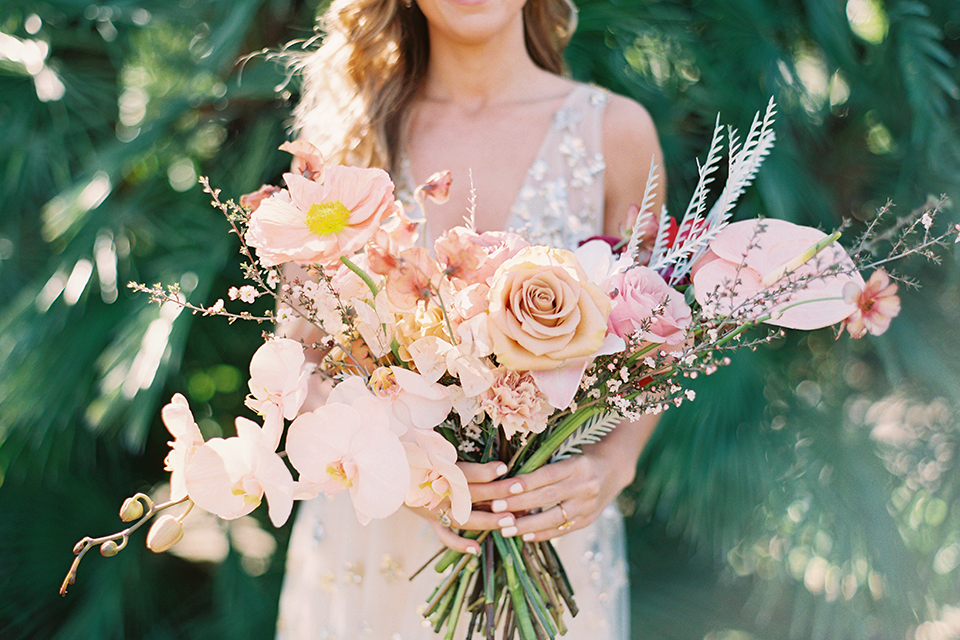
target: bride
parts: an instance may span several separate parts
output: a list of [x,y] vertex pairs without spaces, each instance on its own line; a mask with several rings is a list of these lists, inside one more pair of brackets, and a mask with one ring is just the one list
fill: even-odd
[[[623,236],[629,205],[641,200],[652,158],[662,165],[658,140],[648,113],[634,101],[565,78],[561,54],[576,22],[576,8],[566,0],[334,0],[322,21],[327,34],[324,43],[301,62],[305,91],[295,114],[298,135],[318,146],[328,161],[387,168],[395,178],[401,199],[436,170],[450,169],[455,179],[446,205],[428,204],[426,234],[430,240],[458,223],[472,206],[478,231],[513,229],[532,241],[567,248],[595,235]],[[435,637],[417,612],[438,579],[431,569],[408,579],[442,544],[463,552],[476,552],[476,544],[440,523],[436,512],[404,508],[389,518],[360,526],[344,493],[302,504],[292,535],[278,623],[278,640],[406,640]],[[581,614],[569,621],[568,637],[613,640],[627,639],[627,583],[622,520],[612,501],[633,479],[637,459],[656,421],[652,418],[622,425],[579,455],[515,478],[497,479],[506,469],[501,463],[463,464],[475,507],[463,529],[500,529],[503,535],[554,541],[571,577]],[[660,189],[655,210],[663,203]]]

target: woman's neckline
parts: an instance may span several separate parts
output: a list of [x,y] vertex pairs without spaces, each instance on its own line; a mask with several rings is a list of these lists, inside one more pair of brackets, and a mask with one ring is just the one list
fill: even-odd
[[[526,168],[520,186],[503,218],[505,227],[509,226],[514,217],[513,213],[521,199],[521,195],[528,185],[530,178],[531,171],[542,159],[552,137],[552,133],[558,120],[563,112],[571,108],[575,97],[579,92],[591,90],[591,85],[575,82],[570,91],[564,96],[561,104],[552,113],[546,128],[543,132],[537,151],[531,162]],[[405,148],[400,158],[399,169],[399,194],[410,200],[404,204],[412,204],[412,194],[417,185],[412,172],[412,164]],[[428,238],[428,243],[432,243],[437,234],[431,234],[434,238]],[[541,100],[535,100],[528,103],[514,103],[517,104],[534,104]],[[500,230],[509,230],[505,228]]]

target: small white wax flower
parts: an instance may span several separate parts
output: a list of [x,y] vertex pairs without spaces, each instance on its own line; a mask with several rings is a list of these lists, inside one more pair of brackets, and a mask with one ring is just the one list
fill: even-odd
[[239,289],[238,295],[242,302],[249,303],[247,304],[254,302],[259,295],[259,293],[256,288],[251,285],[245,285]]
[[216,314],[222,312],[224,308],[224,303],[223,299],[218,299],[215,304],[208,308],[205,315]]
[[239,297],[240,293],[238,287],[233,286],[228,289],[228,296],[231,300],[235,300]]
[[927,212],[922,215],[921,219],[921,223],[925,230],[930,231],[929,230],[933,224],[933,219],[930,213]]

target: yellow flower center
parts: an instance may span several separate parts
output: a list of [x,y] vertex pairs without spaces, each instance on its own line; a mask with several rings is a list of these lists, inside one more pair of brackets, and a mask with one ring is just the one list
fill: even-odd
[[313,204],[306,214],[305,224],[311,232],[319,236],[338,234],[346,227],[349,221],[350,210],[338,200],[318,203]]
[[339,460],[334,462],[329,463],[326,468],[326,472],[331,476],[331,479],[341,484],[345,488],[352,488],[352,482],[347,471],[344,467],[342,460]]

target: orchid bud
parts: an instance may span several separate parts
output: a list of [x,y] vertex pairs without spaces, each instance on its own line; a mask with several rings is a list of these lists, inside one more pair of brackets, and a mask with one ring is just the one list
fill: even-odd
[[110,557],[114,556],[118,553],[120,549],[116,542],[112,540],[108,540],[103,543],[100,547],[100,552],[102,556],[106,557]]
[[176,518],[170,515],[162,515],[153,524],[147,536],[146,545],[150,550],[156,553],[161,553],[166,551],[179,542],[183,535],[183,526]]
[[130,522],[139,519],[143,514],[143,506],[139,499],[133,498],[131,497],[126,499],[123,503],[119,513],[120,519],[124,522]]

